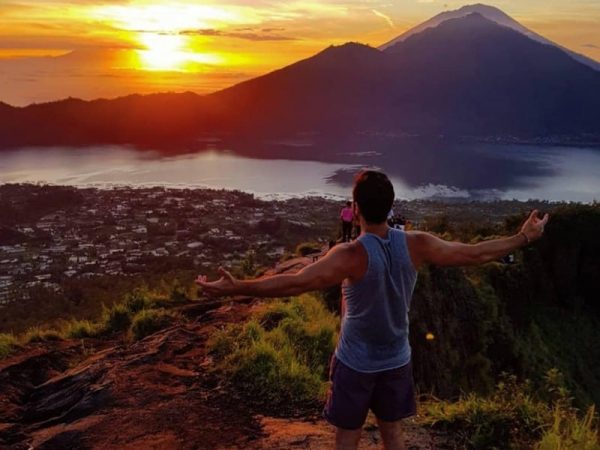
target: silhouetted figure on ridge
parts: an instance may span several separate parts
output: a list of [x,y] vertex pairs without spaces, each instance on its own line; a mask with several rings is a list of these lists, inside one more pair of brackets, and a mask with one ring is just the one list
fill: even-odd
[[354,218],[354,215],[352,207],[352,202],[347,201],[345,206],[340,212],[340,217],[342,225],[342,242],[349,242],[351,241]]

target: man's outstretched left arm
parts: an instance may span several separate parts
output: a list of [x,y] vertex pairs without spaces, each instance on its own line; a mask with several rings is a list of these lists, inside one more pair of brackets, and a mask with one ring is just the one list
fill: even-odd
[[199,275],[195,282],[210,296],[243,295],[262,297],[270,297],[298,295],[305,292],[322,289],[341,283],[346,278],[352,274],[352,262],[351,251],[348,245],[340,245],[335,247],[324,257],[315,263],[307,266],[295,274],[282,274],[251,280],[238,280],[227,271],[221,267],[219,271],[221,278],[215,281],[209,282],[206,276]]
[[461,266],[481,264],[495,260],[523,246],[540,238],[544,231],[544,227],[548,221],[549,217],[546,213],[542,218],[538,218],[538,211],[534,210],[525,222],[518,233],[513,236],[486,241],[475,244],[466,244],[459,242],[446,241],[426,232],[408,232],[408,239],[412,263],[417,267],[424,263],[442,266]]

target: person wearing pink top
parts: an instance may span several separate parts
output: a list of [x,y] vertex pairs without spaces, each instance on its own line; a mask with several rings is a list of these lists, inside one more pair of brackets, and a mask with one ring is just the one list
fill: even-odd
[[351,236],[354,217],[352,206],[352,203],[348,200],[345,207],[341,210],[340,214],[340,218],[342,222],[342,242],[351,242]]

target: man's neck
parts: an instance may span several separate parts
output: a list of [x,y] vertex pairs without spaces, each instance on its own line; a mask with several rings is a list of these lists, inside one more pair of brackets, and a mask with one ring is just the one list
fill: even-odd
[[387,238],[388,234],[389,227],[387,223],[388,222],[384,222],[379,224],[370,224],[365,222],[364,218],[361,217],[361,229],[363,232],[370,233],[374,234],[382,238]]

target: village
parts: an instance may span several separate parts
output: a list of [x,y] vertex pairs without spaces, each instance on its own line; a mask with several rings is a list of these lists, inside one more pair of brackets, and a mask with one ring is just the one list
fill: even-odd
[[[176,269],[210,271],[222,264],[231,267],[239,266],[251,253],[254,263],[268,267],[292,254],[299,243],[310,242],[325,246],[330,240],[338,239],[338,214],[343,202],[317,197],[294,198],[283,201],[264,201],[248,193],[224,190],[115,187],[109,189],[63,187],[20,184],[0,186],[0,203],[5,213],[0,224],[0,306],[27,297],[31,288],[40,288],[59,293],[64,282],[74,279],[156,273]],[[430,201],[397,202],[395,209],[410,219],[413,227],[426,227],[426,218],[441,214],[466,220],[501,220],[530,206],[521,202],[473,203],[465,210],[464,202]]]

